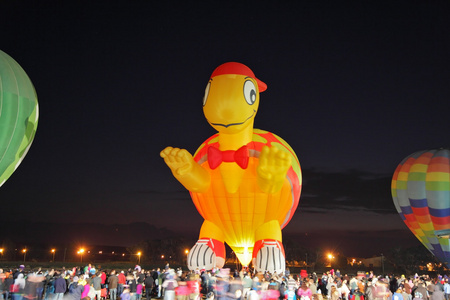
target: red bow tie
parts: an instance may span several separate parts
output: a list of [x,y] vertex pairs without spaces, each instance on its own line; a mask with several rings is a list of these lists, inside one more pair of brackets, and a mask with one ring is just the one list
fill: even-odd
[[231,150],[221,151],[220,149],[213,147],[208,147],[208,162],[211,169],[215,169],[223,162],[236,162],[242,169],[246,169],[248,165],[249,157],[249,153],[247,145],[245,145],[235,151]]

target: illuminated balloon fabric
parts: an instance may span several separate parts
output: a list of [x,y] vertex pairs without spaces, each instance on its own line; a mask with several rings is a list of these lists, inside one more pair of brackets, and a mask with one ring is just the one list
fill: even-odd
[[213,73],[205,91],[203,106],[204,113],[208,123],[219,132],[205,141],[199,148],[193,157],[184,149],[168,147],[160,153],[174,175],[190,192],[194,203],[205,220],[200,231],[199,240],[188,254],[188,266],[191,270],[201,268],[221,267],[224,262],[224,241],[230,246],[243,265],[248,265],[252,260],[257,271],[269,271],[278,273],[284,271],[284,249],[281,243],[281,230],[290,220],[298,204],[301,188],[301,171],[299,162],[292,148],[279,137],[269,132],[252,128],[259,103],[259,93],[268,87],[257,78],[247,66],[237,63],[227,63],[218,67]]
[[[290,186],[281,191],[286,195],[275,195],[258,191],[257,184],[254,177],[250,174],[243,188],[236,193],[229,193],[218,178],[212,188],[213,193],[195,193],[191,192],[191,196],[197,209],[204,219],[213,221],[224,233],[226,242],[233,250],[244,265],[249,265],[251,256],[244,259],[243,254],[246,247],[251,255],[255,239],[254,234],[258,227],[266,221],[271,220],[277,220],[282,229],[289,223],[298,205],[301,189],[301,172],[297,157],[289,145],[279,137],[272,133],[254,128],[252,141],[250,145],[251,155],[248,170],[253,173],[258,162],[258,157],[264,145],[283,148],[291,154],[293,163],[287,174],[287,180]],[[218,147],[218,133],[201,144],[193,159],[207,169],[209,169],[207,158],[207,148],[212,147]]]
[[425,247],[441,261],[450,267],[450,246],[449,242],[450,228],[450,150],[441,148],[433,150],[419,151],[405,158],[399,165],[394,173],[392,183],[392,194],[395,206],[402,219],[407,226]]
[[38,121],[38,105],[36,92],[30,80],[25,72],[15,60],[5,53],[0,50],[0,185],[1,187],[16,169],[24,158],[30,147],[36,132]]

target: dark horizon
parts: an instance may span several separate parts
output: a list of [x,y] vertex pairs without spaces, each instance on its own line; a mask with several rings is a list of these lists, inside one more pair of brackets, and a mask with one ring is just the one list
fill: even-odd
[[[194,243],[198,237],[198,233],[194,230],[184,234],[143,222],[137,222],[126,224],[114,224],[108,225],[97,223],[62,223],[17,221],[15,222],[0,222],[0,234],[3,244],[11,243],[19,247],[30,247],[37,244],[40,248],[69,247],[76,249],[94,246],[117,247],[135,247],[145,241],[168,240],[172,239]],[[306,232],[298,232],[287,229],[283,231],[283,240],[303,248],[324,253],[340,253],[345,256],[349,257],[370,258],[384,252],[386,256],[389,251],[396,247],[407,248],[421,245],[419,241],[405,230],[384,230],[376,232],[370,232],[359,229],[344,231],[338,229],[332,230],[313,230]]]

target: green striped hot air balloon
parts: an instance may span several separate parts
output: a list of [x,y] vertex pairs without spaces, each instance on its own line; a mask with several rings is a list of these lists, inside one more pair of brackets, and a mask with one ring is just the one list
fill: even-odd
[[36,132],[38,121],[38,107],[37,96],[33,84],[21,66],[12,58],[4,52],[0,50],[0,185],[1,187],[17,168],[27,153],[30,147]]

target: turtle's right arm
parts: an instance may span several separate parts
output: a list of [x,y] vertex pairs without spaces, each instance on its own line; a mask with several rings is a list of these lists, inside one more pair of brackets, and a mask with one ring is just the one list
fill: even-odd
[[168,147],[159,153],[171,170],[175,178],[187,189],[192,192],[203,193],[209,188],[211,180],[209,172],[206,170],[196,162],[194,160],[192,156],[187,150],[172,147]]

